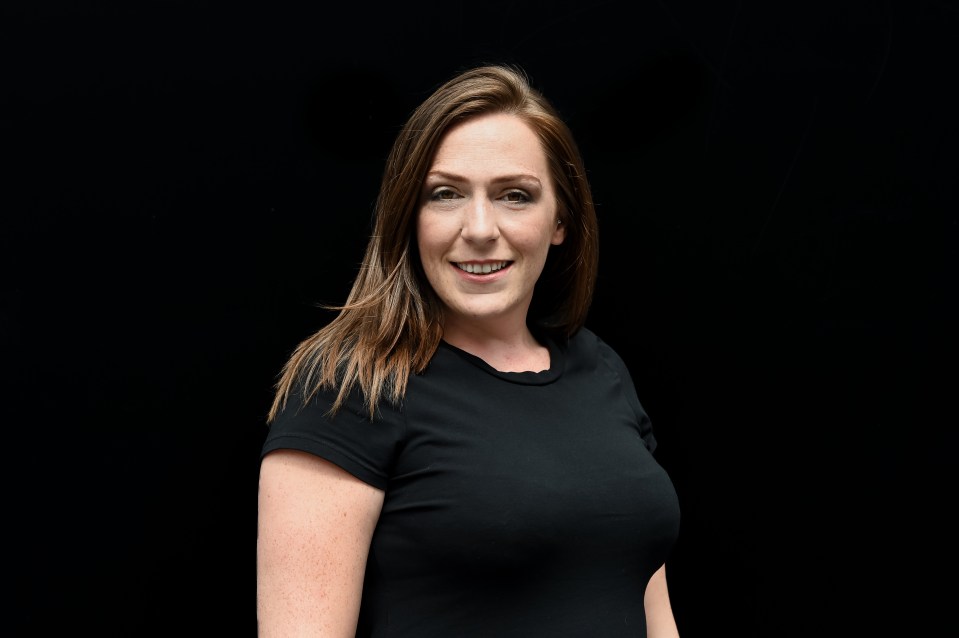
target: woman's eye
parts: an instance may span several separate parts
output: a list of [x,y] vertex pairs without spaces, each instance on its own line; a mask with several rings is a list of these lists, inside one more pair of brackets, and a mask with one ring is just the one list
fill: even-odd
[[454,199],[457,197],[457,193],[453,190],[449,188],[441,188],[434,190],[431,194],[431,200],[436,201],[446,201]]
[[507,202],[514,203],[525,203],[530,201],[530,198],[528,194],[522,191],[516,190],[507,192],[504,196],[504,198]]

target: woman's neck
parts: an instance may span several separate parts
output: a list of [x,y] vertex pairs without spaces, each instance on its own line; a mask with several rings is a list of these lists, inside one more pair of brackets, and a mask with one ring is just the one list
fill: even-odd
[[489,326],[469,324],[449,320],[445,322],[443,336],[444,341],[483,360],[495,369],[504,372],[522,372],[529,371],[538,372],[550,368],[549,350],[537,341],[525,323],[507,330],[500,325],[491,330]]

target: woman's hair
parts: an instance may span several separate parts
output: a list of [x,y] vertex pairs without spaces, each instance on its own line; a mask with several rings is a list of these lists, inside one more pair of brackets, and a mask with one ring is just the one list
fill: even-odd
[[424,275],[415,240],[416,217],[420,206],[422,185],[444,134],[452,127],[470,118],[493,113],[507,113],[521,118],[540,138],[555,188],[558,215],[566,230],[564,243],[551,247],[542,273],[536,284],[527,320],[532,329],[562,339],[572,336],[585,322],[592,297],[598,262],[597,221],[583,162],[571,132],[550,103],[530,83],[522,70],[509,66],[482,66],[465,71],[443,84],[416,108],[397,136],[387,160],[374,215],[374,228],[359,272],[345,304],[334,308],[339,313],[330,323],[298,345],[283,368],[267,420],[271,422],[284,407],[293,388],[300,387],[307,403],[320,388],[339,389],[331,411],[335,413],[358,383],[372,418],[381,399],[388,398],[396,405],[403,399],[410,374],[423,372],[442,338],[443,306]]

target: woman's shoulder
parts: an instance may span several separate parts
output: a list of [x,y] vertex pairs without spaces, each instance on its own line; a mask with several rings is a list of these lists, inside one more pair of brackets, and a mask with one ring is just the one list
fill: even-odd
[[620,377],[630,378],[627,365],[622,357],[613,346],[612,346],[598,334],[589,328],[583,327],[569,339],[567,346],[569,351],[569,356],[571,360],[590,364],[596,367],[601,367],[613,372]]
[[371,414],[368,397],[357,380],[344,390],[343,381],[338,379],[336,383],[324,383],[307,375],[299,375],[291,385],[274,422],[302,419],[317,422],[330,422],[334,421],[359,423],[379,421],[402,422],[401,407],[393,403],[389,397],[380,397],[375,407],[375,411]]
[[586,327],[581,327],[569,340],[567,346],[570,352],[577,354],[591,354],[605,359],[611,356],[618,357],[614,349],[594,331]]
[[261,451],[261,458],[275,449],[293,449],[307,452],[325,459],[339,466],[363,481],[381,489],[385,489],[395,453],[405,434],[405,421],[401,412],[386,399],[380,401],[374,415],[370,414],[363,391],[357,386],[352,387],[341,404],[337,405],[338,387],[310,386],[301,380],[291,390],[283,407],[269,425]]

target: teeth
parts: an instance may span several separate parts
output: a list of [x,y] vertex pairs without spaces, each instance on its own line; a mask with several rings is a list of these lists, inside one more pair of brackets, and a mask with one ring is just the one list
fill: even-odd
[[466,272],[473,274],[486,274],[497,271],[507,266],[509,262],[507,260],[494,263],[475,264],[469,263],[456,263],[457,267]]

